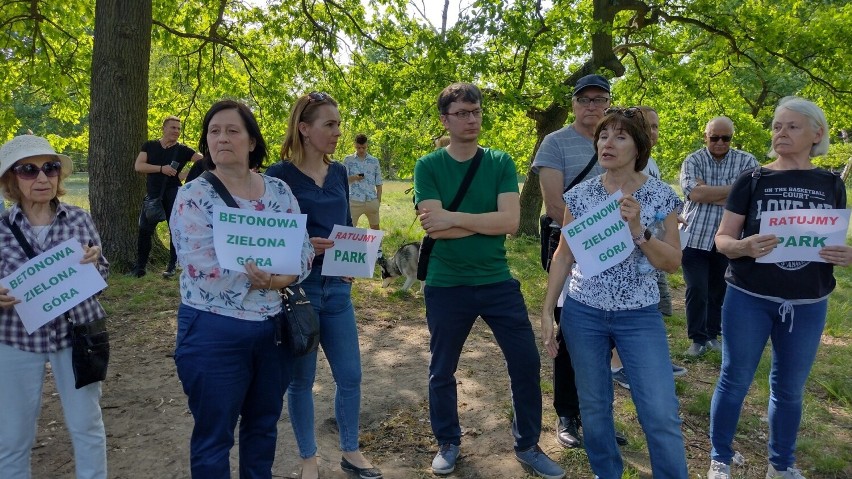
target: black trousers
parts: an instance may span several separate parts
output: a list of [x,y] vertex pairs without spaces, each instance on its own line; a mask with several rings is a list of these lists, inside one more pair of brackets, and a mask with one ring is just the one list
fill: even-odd
[[[560,332],[558,352],[553,364],[553,371],[554,375],[553,382],[554,393],[553,406],[559,417],[574,417],[580,415],[579,401],[575,381],[575,374],[565,341]],[[562,308],[556,307],[554,310],[554,317],[557,324],[559,324],[561,317]]]
[[688,336],[694,343],[702,344],[711,339],[717,339],[721,332],[721,312],[727,286],[724,277],[728,264],[728,257],[718,252],[715,247],[710,251],[687,247],[683,252],[682,265],[683,275],[686,285],[685,301]]
[[[147,265],[152,247],[152,238],[156,233],[157,223],[148,222],[145,217],[144,211],[140,211],[140,214],[138,223],[139,227],[137,245],[137,261],[135,267],[137,269],[144,269]],[[168,224],[176,198],[178,188],[169,188],[164,191],[163,196],[163,204],[167,218],[166,222]],[[175,249],[170,236],[170,260],[167,269],[174,269],[177,261]]]

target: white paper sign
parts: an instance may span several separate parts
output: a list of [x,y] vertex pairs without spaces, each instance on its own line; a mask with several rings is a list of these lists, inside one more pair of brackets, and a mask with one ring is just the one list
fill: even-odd
[[618,201],[623,196],[620,189],[581,217],[577,218],[562,229],[562,233],[569,245],[582,274],[586,277],[592,277],[619,263],[627,258],[635,248],[630,231],[626,223],[621,218]]
[[307,215],[249,210],[218,205],[213,207],[213,216],[212,221],[214,240],[214,246],[219,263],[226,269],[245,272],[244,263],[252,259],[260,270],[275,274],[301,274],[301,257],[305,236]]
[[10,290],[8,294],[22,301],[14,306],[27,331],[30,335],[39,328],[104,289],[107,285],[94,264],[80,264],[83,254],[83,248],[78,240],[70,239],[30,260],[7,277],[0,279],[2,286]]
[[329,238],[334,241],[334,246],[324,252],[322,275],[329,276],[372,277],[384,233],[378,230],[334,225]]
[[845,245],[846,235],[850,219],[850,209],[795,209],[794,210],[766,211],[761,214],[760,234],[775,234],[778,238],[778,245],[769,253],[755,260],[759,263],[776,263],[790,261],[805,261],[826,262],[818,254],[819,250],[826,246]]

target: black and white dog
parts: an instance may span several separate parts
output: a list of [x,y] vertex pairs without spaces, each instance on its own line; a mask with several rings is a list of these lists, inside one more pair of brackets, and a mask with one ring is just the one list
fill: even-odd
[[[377,261],[382,270],[383,288],[388,286],[396,277],[405,276],[406,280],[402,288],[403,291],[407,291],[416,280],[420,246],[420,242],[411,242],[400,247],[389,261],[384,257],[379,258]],[[423,282],[421,281],[420,293],[423,293]]]

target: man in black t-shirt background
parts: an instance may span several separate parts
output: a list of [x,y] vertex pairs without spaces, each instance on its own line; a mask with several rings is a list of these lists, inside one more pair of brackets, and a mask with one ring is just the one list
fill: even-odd
[[[202,156],[187,146],[178,142],[181,131],[181,120],[174,116],[168,116],[163,123],[161,138],[144,143],[134,163],[135,171],[146,174],[146,198],[155,198],[161,195],[168,222],[181,180],[180,173],[189,162],[200,160]],[[136,277],[144,277],[152,245],[152,240],[157,224],[147,221],[144,212],[140,212],[137,248],[137,260],[129,275]],[[176,252],[170,239],[170,258],[166,269],[163,273],[164,278],[175,276],[176,262]]]

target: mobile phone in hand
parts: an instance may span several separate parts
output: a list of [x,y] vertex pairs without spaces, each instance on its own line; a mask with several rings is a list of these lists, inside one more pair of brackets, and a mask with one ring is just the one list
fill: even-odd
[[169,166],[174,169],[176,170],[179,168],[180,164],[180,162],[176,160],[174,161],[172,161]]
[[358,175],[359,177],[363,177],[366,175],[363,173],[359,173]]

